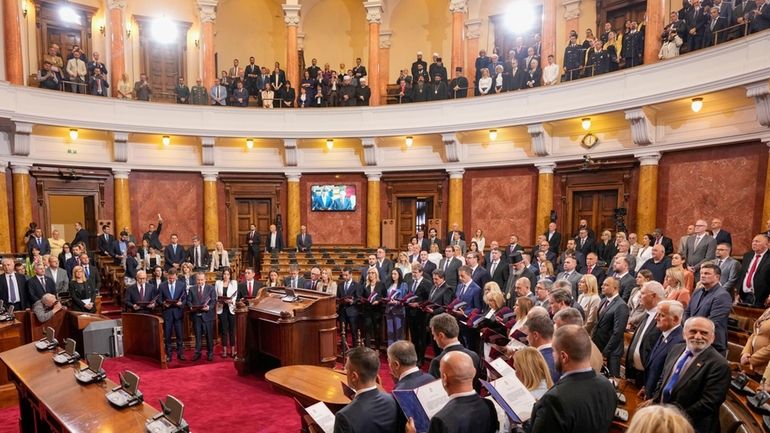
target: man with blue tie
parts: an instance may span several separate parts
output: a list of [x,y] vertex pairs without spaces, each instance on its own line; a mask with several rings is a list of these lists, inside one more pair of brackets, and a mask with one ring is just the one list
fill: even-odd
[[341,324],[347,324],[348,328],[348,335],[350,335],[354,346],[356,346],[358,341],[359,319],[360,312],[359,310],[360,298],[364,296],[363,287],[353,280],[351,268],[344,268],[342,274],[341,291],[338,285],[337,297],[340,299],[339,312],[339,319]]
[[715,327],[712,321],[704,317],[691,317],[685,321],[684,330],[685,344],[680,344],[672,348],[666,359],[664,371],[660,385],[653,397],[639,406],[645,406],[651,403],[673,404],[683,410],[691,422],[696,433],[716,433],[720,431],[719,409],[725,400],[731,379],[728,361],[711,345],[715,340]]
[[[164,336],[166,351],[166,358],[167,362],[171,361],[173,351],[171,345],[172,334],[175,336],[178,356],[179,361],[185,359],[183,351],[184,336],[182,332],[183,306],[186,302],[186,288],[185,284],[177,279],[177,269],[170,269],[167,273],[167,281],[161,283],[159,287],[160,297],[160,301],[163,307],[164,331]],[[139,277],[137,272],[137,281]]]
[[201,350],[203,334],[205,333],[207,346],[207,361],[213,361],[214,354],[213,333],[215,314],[215,310],[217,295],[214,287],[206,284],[204,272],[196,274],[196,285],[191,288],[187,297],[187,305],[190,307],[195,331],[195,353],[192,359],[194,361],[201,359]]
[[650,352],[645,365],[645,380],[643,386],[639,392],[639,398],[652,399],[663,372],[664,363],[668,353],[675,346],[683,342],[681,321],[684,310],[682,304],[674,300],[666,300],[659,303],[657,307],[657,313],[655,317],[657,329],[660,331],[660,336]]
[[98,249],[101,253],[103,255],[113,256],[113,244],[115,240],[113,236],[110,232],[111,231],[110,226],[106,224],[102,226],[102,234],[99,235],[98,240]]
[[12,304],[16,310],[22,310],[30,305],[27,301],[27,292],[25,276],[14,272],[14,261],[9,258],[3,258],[2,263],[4,273],[0,278],[0,299],[6,308]]
[[32,248],[35,247],[39,249],[41,256],[50,255],[51,249],[49,241],[43,236],[42,229],[36,228],[34,231],[33,235],[29,240],[27,246],[28,255],[31,257],[32,255]]
[[[456,299],[461,303],[465,303],[462,309],[467,316],[474,310],[481,312],[484,306],[482,298],[483,292],[481,288],[473,281],[471,276],[473,272],[469,266],[463,265],[458,270],[458,277],[459,281],[456,292]],[[480,339],[478,329],[463,325],[460,328],[460,340],[464,346],[472,350],[477,350]]]
[[177,234],[172,234],[170,238],[171,244],[166,246],[164,252],[164,262],[165,270],[169,270],[173,267],[179,269],[181,265],[185,259],[185,252],[183,247],[178,244],[178,238]]
[[98,269],[90,266],[90,259],[87,253],[84,252],[80,254],[80,264],[83,268],[86,279],[90,282],[92,287],[95,289],[96,293],[99,293],[101,287],[101,283],[100,274]]
[[55,282],[49,278],[45,274],[46,269],[44,263],[36,263],[34,266],[34,276],[30,277],[27,284],[29,299],[29,304],[33,304],[42,298],[47,293],[55,295],[57,294]]

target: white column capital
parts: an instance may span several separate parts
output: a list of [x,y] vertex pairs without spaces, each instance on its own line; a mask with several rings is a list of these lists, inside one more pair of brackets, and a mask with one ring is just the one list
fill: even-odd
[[368,171],[364,173],[367,177],[368,182],[378,182],[381,180],[382,172],[378,171]]
[[306,33],[302,32],[298,32],[297,35],[297,46],[298,50],[304,50],[304,40],[306,36]]
[[643,153],[634,154],[634,157],[640,161],[640,166],[657,166],[659,163],[659,161],[662,156],[660,152],[647,152]]
[[367,21],[370,23],[375,23],[379,24],[382,22],[383,6],[383,2],[378,0],[374,0],[370,1],[366,1],[363,3],[367,13]]
[[546,163],[535,164],[535,166],[538,170],[539,175],[540,174],[553,174],[557,164],[550,162]]
[[746,92],[747,97],[754,99],[757,119],[761,126],[770,127],[770,86],[767,80],[764,80],[759,82],[749,84],[745,86],[747,93]]
[[449,8],[450,12],[467,13],[468,11],[468,0],[450,0]]
[[581,0],[563,0],[562,5],[564,8],[564,17],[566,20],[577,19],[580,15],[580,6]]
[[450,179],[463,179],[463,176],[465,172],[465,169],[461,168],[453,168],[449,169],[446,169]]
[[298,165],[298,157],[297,138],[284,138],[283,141],[284,146],[285,162],[286,166],[295,167]]
[[300,14],[301,6],[292,4],[281,4],[284,14],[284,21],[287,26],[292,26],[296,27],[299,26],[300,20]]
[[376,166],[378,162],[377,147],[377,139],[374,137],[362,137],[361,140],[363,151],[364,163],[368,166]]
[[466,39],[477,39],[480,37],[480,33],[482,22],[480,19],[470,19],[465,22],[465,35]]
[[301,177],[301,172],[293,171],[291,172],[286,172],[285,175],[287,178],[288,182],[299,182],[299,181]]
[[379,48],[383,49],[387,49],[391,48],[391,39],[393,32],[389,30],[381,30],[379,33]]
[[107,3],[108,9],[124,9],[126,6],[126,0],[108,0]]
[[11,162],[11,169],[13,174],[26,174],[28,175],[31,168],[32,168],[32,164],[31,163],[21,162]]
[[124,179],[128,180],[129,176],[131,170],[127,168],[118,168],[112,170],[113,175],[114,179]]
[[216,171],[203,171],[201,172],[204,182],[216,182],[218,178],[218,172]]
[[207,23],[214,22],[216,18],[216,9],[218,5],[218,0],[195,0],[198,7],[200,18],[201,23]]
[[8,161],[4,159],[0,159],[0,173],[5,173],[9,163]]
[[625,118],[629,123],[631,131],[632,141],[638,146],[644,146],[656,143],[655,142],[655,111],[641,107],[625,110]]

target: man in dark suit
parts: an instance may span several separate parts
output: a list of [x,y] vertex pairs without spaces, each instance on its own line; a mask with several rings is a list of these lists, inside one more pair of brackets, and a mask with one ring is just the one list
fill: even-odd
[[73,246],[77,244],[82,242],[84,245],[88,245],[89,233],[85,229],[79,221],[75,225],[76,232],[74,237],[70,245]]
[[528,314],[526,321],[526,326],[528,331],[527,338],[530,347],[536,348],[541,354],[545,360],[549,370],[553,383],[557,383],[560,377],[560,373],[556,370],[554,358],[553,354],[552,341],[554,329],[554,323],[548,315],[540,314]]
[[65,270],[60,267],[58,258],[52,255],[49,259],[49,265],[45,272],[45,276],[55,283],[57,294],[68,292],[69,278]]
[[663,245],[654,245],[652,248],[652,257],[644,262],[640,268],[640,271],[645,269],[651,272],[654,280],[662,284],[664,283],[666,270],[671,267],[671,261],[669,257],[665,256],[665,250]]
[[[428,301],[432,292],[432,283],[433,276],[427,276],[421,263],[416,263],[411,266],[412,272],[409,274],[407,283],[408,287],[408,294],[406,298],[413,297],[412,301],[407,304],[406,314],[407,322],[409,328],[411,339],[415,346],[419,365],[423,364],[426,345],[426,313],[419,308],[421,302]],[[451,293],[447,300],[444,305],[448,304],[451,300]]]
[[411,341],[403,340],[398,340],[389,346],[387,350],[387,358],[390,371],[395,383],[394,390],[410,390],[437,380],[433,376],[420,370],[417,366],[417,356],[415,348]]
[[514,234],[510,235],[509,245],[506,247],[505,254],[508,257],[512,257],[515,253],[519,252],[523,252],[523,246],[518,243],[518,236]]
[[429,325],[432,336],[441,351],[430,363],[429,373],[436,378],[441,378],[440,369],[441,358],[454,351],[460,351],[466,353],[473,361],[472,363],[475,369],[473,383],[473,389],[480,390],[480,376],[483,372],[481,362],[477,353],[472,350],[466,348],[458,341],[459,327],[456,319],[452,316],[446,313],[442,313],[435,316],[430,320]]
[[472,273],[471,276],[472,280],[481,288],[483,289],[487,282],[491,279],[488,271],[479,265],[479,261],[480,253],[475,251],[465,253],[466,259],[466,265],[470,268]]
[[184,248],[178,244],[178,238],[177,234],[172,234],[170,238],[171,243],[165,247],[163,255],[164,255],[164,266],[166,271],[173,267],[180,269],[181,264],[184,262],[186,254]]
[[502,259],[502,255],[499,249],[495,248],[490,253],[490,260],[486,262],[488,272],[492,281],[496,282],[501,289],[505,289],[510,272],[510,268],[507,262]]
[[207,352],[207,360],[212,361],[214,356],[213,331],[215,316],[215,311],[217,295],[214,287],[206,284],[204,272],[196,274],[196,285],[190,288],[187,300],[187,305],[191,308],[191,312],[195,331],[195,354],[191,360],[196,361],[201,358],[201,344],[204,332],[206,334]]
[[[562,272],[564,269],[564,260],[568,257],[572,257],[577,261],[575,270],[579,270],[584,268],[585,264],[585,256],[576,248],[576,244],[574,239],[568,239],[566,243],[566,248],[562,254],[558,258],[558,263],[554,263],[557,272]],[[551,254],[551,250],[546,250],[546,254]],[[544,240],[543,243],[544,245],[548,242]]]
[[644,366],[645,370],[643,388],[640,389],[639,396],[645,399],[651,399],[655,393],[662,374],[666,357],[671,348],[678,344],[683,342],[681,321],[684,310],[680,302],[672,300],[664,300],[658,304],[657,308],[656,323],[656,328],[660,331],[660,335],[650,351]]
[[349,404],[335,414],[334,433],[391,433],[399,430],[398,421],[399,409],[396,402],[390,394],[380,390],[377,386],[377,379],[380,367],[380,362],[378,353],[371,349],[364,347],[357,347],[349,352],[345,368],[348,386],[356,391],[356,395]]
[[674,250],[673,243],[671,239],[663,235],[663,230],[660,228],[656,228],[653,234],[654,238],[653,246],[659,244],[663,246],[665,250],[665,255],[667,256],[672,254]]
[[46,268],[41,262],[34,265],[34,276],[30,277],[27,282],[28,298],[29,304],[33,304],[42,298],[44,294],[49,293],[55,295],[57,294],[56,285],[53,281],[45,275]]
[[171,269],[167,272],[168,277],[167,281],[161,283],[158,290],[160,294],[159,302],[163,305],[164,335],[167,362],[171,361],[173,351],[171,346],[172,334],[176,339],[177,352],[179,360],[184,360],[184,337],[182,332],[183,314],[183,305],[187,304],[186,288],[185,283],[177,279],[177,269]]
[[586,267],[583,271],[584,275],[590,274],[595,276],[597,280],[597,283],[600,287],[606,277],[606,274],[603,268],[597,265],[598,257],[596,253],[590,252],[586,257]]
[[593,252],[596,250],[594,241],[588,234],[588,230],[585,228],[581,228],[578,237],[575,239],[576,243],[577,250],[581,252],[585,257],[589,252]]
[[341,300],[339,306],[339,322],[347,325],[348,333],[351,337],[354,347],[358,344],[359,317],[360,313],[359,307],[360,303],[360,298],[364,296],[364,291],[363,287],[353,280],[352,270],[346,267],[342,272],[342,280],[338,286],[337,297]]
[[686,413],[696,433],[716,433],[720,431],[719,409],[725,400],[731,379],[729,365],[724,356],[712,346],[715,339],[715,324],[704,317],[693,317],[685,320],[684,331],[685,344],[680,344],[672,348],[667,357],[660,385],[651,401],[674,405]]
[[661,301],[665,299],[665,293],[662,285],[656,281],[650,281],[643,284],[640,290],[639,304],[644,308],[644,314],[630,341],[627,352],[625,364],[626,368],[625,373],[627,379],[634,380],[637,385],[641,385],[646,382],[645,378],[646,374],[645,366],[653,347],[657,341],[661,333],[657,327],[655,321],[657,313],[657,306]]
[[198,236],[193,236],[192,238],[193,244],[187,252],[187,262],[192,263],[194,271],[198,272],[202,271],[204,272],[208,270],[210,258],[207,247],[201,243]]
[[434,228],[430,228],[429,231],[428,240],[429,244],[427,250],[430,251],[430,245],[435,244],[438,246],[439,251],[442,250],[443,246],[443,242],[437,236],[437,230]]
[[426,236],[425,238],[425,234],[423,230],[418,230],[417,233],[417,240],[418,244],[420,247],[420,251],[424,251],[429,252],[430,248],[430,241]]
[[435,264],[428,260],[428,252],[424,250],[420,250],[418,263],[422,265],[424,275],[428,278],[432,278],[432,272],[437,268]]
[[459,234],[459,239],[466,241],[465,235],[463,231],[459,229],[459,224],[453,222],[451,230],[448,231],[446,239],[449,240],[453,239],[454,232],[455,233]]
[[[710,227],[711,227],[712,235],[716,242],[716,244],[722,243],[726,243],[732,245],[732,238],[730,233],[722,229],[722,220],[719,218],[713,218]],[[717,11],[716,7],[711,10]],[[720,42],[722,41],[720,38]]]
[[304,277],[300,276],[299,267],[297,264],[291,264],[290,267],[290,275],[284,278],[284,287],[299,288],[305,288],[305,281]]
[[515,284],[519,278],[527,278],[530,282],[529,286],[531,290],[536,284],[536,280],[534,275],[531,270],[528,269],[520,253],[517,253],[509,258],[510,264],[509,276],[506,282],[506,286],[500,289],[503,291],[506,301],[506,305],[513,310],[516,300],[515,289]]
[[722,43],[726,40],[727,32],[723,31],[727,26],[727,22],[726,18],[719,15],[719,9],[713,6],[710,11],[710,15],[708,23],[706,27],[704,46],[711,46]]
[[483,294],[483,289],[473,281],[472,276],[471,278],[472,271],[470,267],[465,265],[458,268],[458,284],[456,287],[455,293],[456,299],[460,302],[465,302],[466,304],[462,309],[468,313],[469,313],[474,309],[481,311],[484,307],[482,298]]
[[112,228],[108,225],[102,225],[102,233],[99,235],[97,245],[98,243],[98,250],[102,255],[106,255],[113,256],[113,244],[115,240],[114,236],[110,233]]
[[253,268],[247,267],[244,272],[244,281],[238,284],[237,301],[246,298],[251,298],[255,297],[258,293],[261,287],[261,283],[255,279],[255,273]]
[[[136,284],[129,286],[126,290],[124,305],[127,311],[132,312],[151,314],[159,298],[160,290],[153,285],[147,283],[147,276],[145,271],[138,271],[136,275]],[[138,305],[141,303],[150,303],[143,305]]]
[[557,226],[555,222],[550,222],[547,230],[544,235],[549,243],[549,250],[554,253],[558,255],[561,242],[561,234],[557,230]]
[[312,236],[307,233],[307,229],[305,225],[301,225],[300,229],[300,233],[296,237],[297,252],[310,252],[312,247]]
[[385,287],[389,287],[391,283],[391,275],[394,265],[392,261],[387,257],[387,253],[385,247],[379,247],[376,252],[376,265],[378,272],[379,277],[379,281],[382,282]]
[[732,300],[730,294],[719,284],[721,273],[720,268],[711,262],[702,265],[700,269],[701,273],[700,280],[701,289],[694,292],[685,310],[684,320],[696,316],[705,317],[711,320],[715,327],[713,347],[720,353],[727,354],[727,325],[729,314],[732,308]]
[[685,18],[688,34],[688,46],[690,52],[701,48],[704,46],[704,39],[708,21],[708,16],[705,12],[700,0],[692,0],[692,6],[690,10],[686,12]]
[[758,0],[756,3],[756,9],[753,13],[753,17],[750,28],[752,33],[754,33],[770,28],[770,3],[766,0]]
[[15,310],[22,310],[31,306],[28,300],[28,291],[26,285],[27,283],[24,275],[20,275],[14,272],[14,261],[9,258],[4,258],[2,262],[4,273],[0,278],[0,299],[5,307],[13,305]]
[[577,260],[573,257],[569,256],[565,258],[563,265],[563,272],[558,274],[556,280],[564,280],[569,282],[572,286],[572,290],[573,298],[577,299],[579,294],[578,289],[578,283],[583,275],[577,271]]
[[752,241],[752,250],[744,255],[742,260],[741,271],[738,277],[735,296],[739,296],[741,301],[757,306],[765,306],[768,302],[767,300],[770,293],[770,254],[768,254],[768,248],[769,244],[767,235],[763,233],[755,236]]
[[607,361],[607,366],[611,375],[615,377],[620,377],[620,361],[624,348],[624,332],[628,321],[629,313],[628,307],[618,293],[619,287],[618,280],[612,277],[607,277],[602,286],[602,292],[605,297],[599,308],[596,324],[593,331],[592,340],[601,351],[603,356]]
[[161,232],[162,228],[163,221],[159,213],[158,216],[157,227],[153,224],[149,224],[148,231],[143,234],[142,239],[148,240],[149,244],[157,250],[162,252],[163,247],[159,237]]
[[454,257],[454,249],[450,246],[445,247],[445,257],[441,260],[437,269],[441,270],[444,272],[447,284],[451,287],[457,287],[458,276],[457,272],[462,263],[459,258]]
[[41,256],[46,255],[50,255],[51,249],[49,241],[43,236],[42,229],[36,227],[33,234],[29,239],[27,245],[27,251],[29,256],[32,257],[32,248],[35,247],[39,249]]
[[260,260],[260,237],[255,224],[250,224],[250,228],[248,233],[246,234],[247,252],[247,257],[246,261],[247,265],[258,269],[261,263]]
[[591,367],[591,342],[588,334],[582,326],[574,325],[562,325],[555,331],[553,345],[555,368],[562,374],[561,379],[536,402],[533,408],[531,422],[531,433],[555,433],[608,432],[611,425],[617,403],[617,399],[614,387],[606,378],[598,375]]
[[271,253],[280,253],[283,248],[283,243],[282,234],[278,232],[275,224],[271,224],[269,227],[269,232],[267,236],[265,244],[265,248],[266,252]]
[[80,253],[80,266],[82,266],[87,280],[91,283],[91,285],[95,290],[98,295],[101,287],[101,282],[100,273],[98,269],[94,266],[90,265],[90,260],[89,256],[85,253]]
[[575,230],[572,237],[577,239],[580,235],[580,231],[581,229],[585,229],[587,234],[587,237],[595,241],[596,240],[596,236],[594,231],[589,227],[586,219],[581,219],[579,222],[578,228]]
[[620,296],[626,303],[629,300],[631,293],[636,285],[635,278],[630,274],[631,265],[630,267],[629,257],[618,255],[610,266],[614,272],[611,274],[617,281],[619,285]]

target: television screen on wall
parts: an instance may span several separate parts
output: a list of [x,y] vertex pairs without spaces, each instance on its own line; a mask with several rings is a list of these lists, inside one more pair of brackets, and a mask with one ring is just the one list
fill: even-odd
[[353,185],[325,185],[311,185],[311,211],[355,211],[357,206],[356,193],[356,187]]

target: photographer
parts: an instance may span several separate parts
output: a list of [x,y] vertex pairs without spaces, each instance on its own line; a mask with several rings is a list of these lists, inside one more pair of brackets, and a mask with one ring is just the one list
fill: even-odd
[[670,30],[668,34],[661,47],[658,57],[660,60],[664,60],[673,58],[679,56],[680,47],[681,47],[683,43],[682,39],[678,35],[676,30]]
[[88,85],[89,87],[89,94],[95,96],[100,96],[107,97],[107,89],[109,88],[109,84],[102,73],[101,68],[97,67],[93,71],[93,75],[90,77]]

